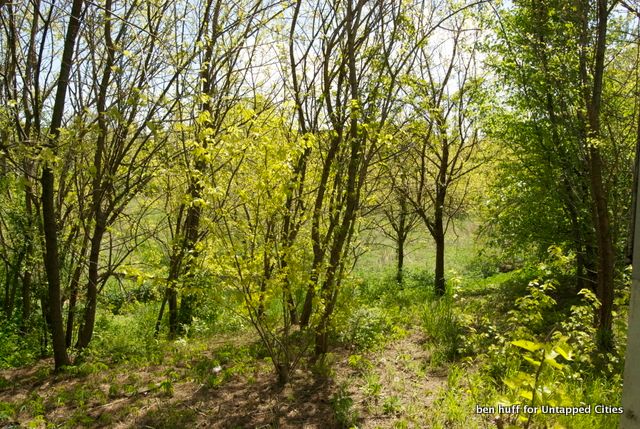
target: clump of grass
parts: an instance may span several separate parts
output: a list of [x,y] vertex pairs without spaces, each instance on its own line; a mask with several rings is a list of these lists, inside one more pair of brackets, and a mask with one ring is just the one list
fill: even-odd
[[430,339],[429,346],[431,353],[431,364],[435,366],[443,365],[443,363],[452,361],[458,357],[462,342],[462,325],[453,305],[453,299],[449,294],[441,298],[430,300],[424,307],[422,315],[422,319],[423,327]]

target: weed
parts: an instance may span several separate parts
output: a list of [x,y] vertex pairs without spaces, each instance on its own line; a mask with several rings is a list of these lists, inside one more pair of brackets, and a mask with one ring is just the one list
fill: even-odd
[[16,412],[16,408],[15,404],[7,402],[4,402],[0,401],[0,422],[5,421],[9,421],[13,419],[17,413]]
[[342,336],[346,341],[360,350],[365,350],[372,349],[384,343],[393,326],[390,317],[381,309],[373,307],[366,307],[355,310],[348,319],[346,331]]
[[42,415],[37,415],[32,419],[28,421],[26,427],[30,429],[35,429],[43,427],[46,427],[46,420],[44,416]]
[[348,361],[348,365],[352,368],[360,372],[361,373],[365,373],[370,370],[373,366],[370,360],[363,356],[359,354],[354,354],[349,356]]
[[44,398],[40,396],[37,392],[32,392],[22,405],[21,409],[26,411],[33,416],[42,415],[45,413]]
[[108,392],[108,396],[112,398],[114,398],[120,396],[121,391],[121,387],[117,384],[110,384],[109,387]]
[[400,413],[402,408],[400,401],[398,397],[393,395],[384,400],[382,407],[384,414],[391,415],[396,415]]
[[340,427],[347,428],[351,428],[355,426],[358,420],[358,414],[353,408],[354,403],[353,399],[349,394],[345,385],[341,385],[337,393],[333,395],[330,401],[333,409],[335,418]]
[[375,373],[368,373],[365,377],[365,382],[366,384],[364,388],[365,393],[368,398],[372,398],[376,404],[381,394],[382,389],[382,385],[380,382],[380,377]]
[[314,362],[311,368],[312,373],[317,377],[321,379],[329,379],[335,377],[335,372],[333,368],[335,361],[335,355],[332,353],[326,353],[321,357]]
[[159,386],[163,393],[165,395],[169,397],[173,396],[174,390],[173,383],[171,379],[167,379],[163,381],[162,381]]

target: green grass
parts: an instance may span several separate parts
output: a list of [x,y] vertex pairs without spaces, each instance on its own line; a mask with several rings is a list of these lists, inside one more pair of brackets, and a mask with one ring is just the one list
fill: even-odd
[[[450,277],[458,275],[468,270],[470,264],[477,255],[480,248],[475,241],[475,232],[478,226],[475,222],[468,220],[457,222],[455,230],[451,227],[447,234],[445,242],[445,270]],[[372,232],[367,240],[371,243],[367,247],[367,252],[358,259],[355,269],[355,273],[362,278],[383,277],[394,271],[396,264],[396,251],[393,241],[379,232]],[[404,268],[406,272],[418,272],[422,271],[433,272],[435,268],[435,245],[432,238],[421,225],[411,235],[405,251]]]

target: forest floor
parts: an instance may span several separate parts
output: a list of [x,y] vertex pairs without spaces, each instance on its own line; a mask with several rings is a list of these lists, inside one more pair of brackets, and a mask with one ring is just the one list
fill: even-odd
[[[52,373],[52,359],[42,359],[31,365],[0,371],[0,429],[23,427],[38,428],[294,428],[400,428],[453,427],[443,409],[462,410],[455,426],[468,428],[472,406],[459,398],[467,396],[468,375],[453,362],[436,355],[439,351],[428,331],[424,316],[435,309],[427,307],[426,288],[430,280],[421,273],[428,273],[433,249],[417,242],[409,248],[407,286],[399,289],[389,272],[377,271],[393,262],[393,247],[381,246],[362,258],[355,281],[362,295],[343,298],[346,303],[336,336],[341,336],[322,361],[311,362],[303,358],[284,389],[276,385],[273,367],[256,335],[248,326],[228,333],[197,335],[175,341],[139,341],[135,330],[149,331],[144,318],[138,313],[104,316],[110,321],[96,339],[102,343],[85,360],[59,374]],[[475,253],[472,232],[468,227],[459,238],[451,236],[447,258],[450,269],[448,276],[456,282],[457,272],[463,272]],[[476,297],[472,293],[469,299],[495,302],[490,287]],[[140,304],[137,308],[151,315],[149,320],[155,320],[155,309]],[[491,311],[491,303],[481,310]],[[441,330],[439,325],[429,329]]]
[[0,404],[14,404],[15,418],[11,421],[2,421],[2,428],[21,427],[44,428],[48,427],[181,428],[325,428],[355,425],[361,428],[397,427],[400,420],[416,428],[427,420],[430,408],[439,391],[446,385],[446,370],[429,367],[424,335],[417,326],[373,353],[353,354],[346,348],[337,348],[330,353],[324,366],[316,364],[313,371],[297,369],[287,387],[279,388],[274,384],[274,375],[271,365],[266,360],[250,362],[242,358],[232,357],[226,364],[218,365],[219,359],[214,359],[215,345],[209,351],[191,355],[187,360],[170,364],[176,358],[184,358],[184,352],[162,365],[140,366],[125,364],[111,366],[83,364],[76,373],[50,374],[51,360],[45,359],[32,366],[0,371],[3,387],[0,391]]

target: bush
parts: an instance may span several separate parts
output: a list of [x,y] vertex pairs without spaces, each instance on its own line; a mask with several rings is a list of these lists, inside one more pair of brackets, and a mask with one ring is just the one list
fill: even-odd
[[127,314],[115,315],[107,313],[99,313],[96,322],[94,338],[85,354],[109,359],[114,362],[137,360],[152,360],[159,355],[159,342],[153,336],[153,331],[157,314],[155,306],[137,303],[128,305]]
[[30,334],[24,335],[19,332],[19,330],[14,322],[5,320],[0,320],[0,369],[23,366],[34,362],[38,354],[39,340],[35,332]]
[[390,317],[384,310],[373,307],[366,307],[355,310],[348,319],[345,331],[340,335],[344,341],[360,350],[365,350],[374,348],[384,342],[387,335],[392,331],[393,325]]

